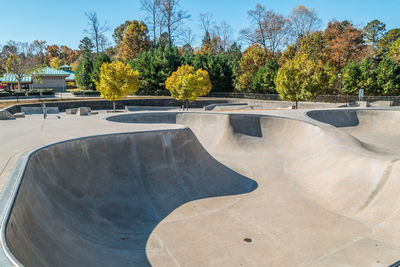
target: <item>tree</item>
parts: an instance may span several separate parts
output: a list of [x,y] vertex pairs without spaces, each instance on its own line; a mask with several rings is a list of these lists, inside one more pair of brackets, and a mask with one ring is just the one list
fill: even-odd
[[60,49],[57,45],[53,44],[54,45],[50,45],[46,47],[46,49],[50,58],[57,57],[59,57],[60,53]]
[[131,69],[129,65],[125,64],[120,61],[115,61],[111,63],[104,63],[101,68],[100,73],[100,81],[96,83],[97,90],[100,91],[102,97],[106,98],[108,100],[113,102],[113,107],[114,113],[116,110],[115,101],[119,100],[127,96],[132,93],[135,93],[139,88],[139,72]]
[[164,25],[165,23],[161,14],[159,6],[160,6],[160,0],[141,0],[141,8],[146,14],[146,19],[145,17],[146,24],[150,25],[149,26],[149,29],[152,34],[153,46],[156,46],[157,42],[157,41],[163,30]]
[[96,50],[96,55],[98,56],[103,44],[106,42],[106,38],[104,35],[109,29],[108,25],[106,23],[102,24],[100,22],[97,16],[97,12],[91,11],[93,12],[86,12],[85,14],[89,21],[88,22],[88,28],[84,31],[91,36],[92,43],[93,43]]
[[393,60],[392,58],[388,57],[384,57],[382,61],[379,64],[377,70],[377,75],[378,93],[385,95],[399,95],[400,91],[400,65]]
[[186,107],[188,110],[188,102],[192,102],[198,98],[196,97],[207,95],[211,89],[211,83],[209,79],[208,72],[199,68],[196,72],[193,67],[188,65],[183,65],[178,68],[176,72],[173,72],[171,76],[167,78],[166,82],[166,89],[170,91],[172,97],[178,100],[184,101],[186,103]]
[[172,47],[173,41],[176,37],[176,35],[179,31],[183,24],[184,20],[191,18],[187,13],[179,9],[180,7],[180,0],[159,0],[159,8],[163,18],[164,18],[166,28],[168,36],[168,45]]
[[293,9],[290,15],[290,22],[292,26],[293,33],[296,39],[297,38],[301,37],[306,33],[310,34],[311,33],[319,28],[321,24],[321,20],[314,9],[309,9],[303,5],[299,5]]
[[243,39],[251,45],[255,44],[259,44],[263,47],[268,49],[273,55],[277,52],[287,43],[290,33],[290,24],[289,20],[282,15],[274,12],[273,10],[266,11],[264,7],[257,3],[255,10],[248,11],[249,16],[253,25],[251,27],[244,29],[240,32]]
[[347,21],[340,22],[336,21],[332,21],[328,23],[328,26],[324,32],[324,35],[327,41],[328,46],[327,48],[327,52],[329,60],[335,65],[338,70],[340,70],[350,62],[352,61],[357,62],[364,58],[365,54],[365,46],[363,40],[363,31],[356,28],[349,22]]
[[213,92],[231,92],[234,88],[233,84],[234,80],[234,75],[232,66],[229,61],[229,57],[224,53],[218,54],[213,54],[209,53],[204,55],[200,54],[197,54],[187,58],[185,63],[194,67],[195,70],[202,69],[208,72]]
[[59,58],[58,57],[54,57],[50,59],[50,67],[55,69],[59,69],[59,67],[63,65],[63,61]]
[[114,29],[113,38],[116,44],[116,46],[118,49],[122,46],[124,35],[125,32],[128,27],[132,22],[127,20],[125,22]]
[[256,44],[251,46],[245,50],[242,57],[239,62],[240,68],[238,72],[237,81],[237,89],[244,92],[249,91],[251,92],[251,85],[256,74],[259,68],[265,65],[268,60],[272,59],[272,54],[268,50]]
[[148,31],[146,24],[142,21],[138,22],[137,20],[133,20],[130,24],[125,31],[123,40],[121,48],[121,54],[123,58],[128,59],[134,59],[140,51],[145,51],[151,48],[151,41],[149,40]]
[[400,63],[400,39],[399,39],[394,42],[393,43],[390,47],[388,52],[388,56],[395,60],[396,62]]
[[384,35],[386,31],[386,25],[382,22],[378,20],[374,20],[370,22],[364,27],[364,36],[367,44],[368,44],[375,50],[377,47],[378,42],[379,42]]
[[351,62],[345,66],[342,71],[342,81],[343,85],[342,92],[346,94],[357,94],[360,88],[361,72],[358,64],[354,62]]
[[279,69],[279,66],[276,60],[268,60],[264,66],[258,69],[258,70],[253,79],[251,86],[252,91],[255,93],[265,93],[269,94],[274,93],[276,92],[275,88],[275,84],[274,80],[276,76]]
[[400,39],[400,29],[398,28],[390,30],[379,40],[378,45],[377,44],[380,53],[383,54],[387,53],[393,43],[399,39]]
[[31,74],[36,70],[38,69],[38,65],[37,58],[21,53],[17,54],[10,54],[9,58],[7,60],[6,65],[6,69],[7,73],[13,73],[15,76],[18,83],[18,88],[20,92],[21,90],[21,83],[23,78],[27,75]]
[[329,76],[324,67],[310,60],[307,55],[298,55],[293,59],[287,60],[280,68],[275,79],[276,89],[283,100],[294,101],[296,102],[296,110],[298,101],[303,100],[312,100],[324,91],[327,86],[329,86]]
[[89,90],[94,89],[94,84],[91,77],[93,69],[93,64],[91,55],[88,53],[84,53],[76,71],[75,76],[76,81],[77,85],[85,89]]
[[136,93],[143,95],[161,95],[165,90],[165,81],[180,65],[184,64],[184,58],[183,56],[176,47],[162,46],[157,48],[137,54],[139,55],[134,60],[130,60],[129,62],[132,68],[139,71],[141,84],[138,92]]
[[101,68],[104,63],[111,63],[111,59],[108,55],[104,53],[100,53],[100,54],[96,59],[93,65],[93,69],[91,73],[91,78],[94,83],[95,83],[100,81],[100,72]]
[[377,80],[376,65],[370,58],[366,57],[360,64],[359,66],[360,70],[360,82],[359,87],[366,90],[364,91],[368,94],[375,95],[378,93],[377,90]]
[[84,37],[80,42],[79,48],[81,52],[82,53],[86,53],[91,54],[94,47],[94,45],[92,41],[88,37]]
[[220,25],[216,25],[214,28],[214,35],[219,37],[219,45],[222,51],[226,51],[232,44],[232,35],[233,31],[231,26],[229,24],[224,21]]

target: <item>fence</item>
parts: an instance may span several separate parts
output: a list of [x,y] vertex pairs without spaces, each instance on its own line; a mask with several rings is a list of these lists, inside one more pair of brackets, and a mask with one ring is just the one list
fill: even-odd
[[[207,95],[207,97],[236,98],[254,99],[261,100],[268,100],[283,101],[278,94],[264,94],[244,93],[230,92],[232,93],[218,92],[212,92]],[[333,103],[337,104],[342,103],[349,103],[358,101],[358,95],[321,95],[310,101],[305,102],[316,102]],[[364,96],[363,101],[373,102],[378,101],[392,101],[394,106],[400,106],[400,96]]]

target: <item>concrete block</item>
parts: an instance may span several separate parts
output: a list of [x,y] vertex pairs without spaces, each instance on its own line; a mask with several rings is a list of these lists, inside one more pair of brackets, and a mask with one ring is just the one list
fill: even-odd
[[23,112],[19,112],[21,113],[16,113],[14,114],[15,118],[25,118],[25,113]]
[[8,120],[15,119],[15,116],[6,110],[0,110],[0,120]]
[[80,116],[88,116],[90,111],[88,107],[81,107],[77,109],[77,115]]
[[73,115],[75,115],[77,112],[78,108],[72,108],[70,109],[66,109],[66,114]]
[[[29,115],[30,114],[43,114],[43,108],[41,107],[21,107],[21,112],[25,112],[24,113]],[[47,111],[47,114],[59,114],[59,110],[58,107],[46,107]]]
[[279,109],[288,110],[295,109],[295,106],[293,105],[289,106],[283,106],[277,108]]

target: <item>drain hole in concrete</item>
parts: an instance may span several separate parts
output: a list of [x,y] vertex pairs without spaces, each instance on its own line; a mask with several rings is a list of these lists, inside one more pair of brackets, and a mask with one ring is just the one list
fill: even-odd
[[252,241],[252,239],[250,238],[244,238],[244,241],[248,243],[251,243]]

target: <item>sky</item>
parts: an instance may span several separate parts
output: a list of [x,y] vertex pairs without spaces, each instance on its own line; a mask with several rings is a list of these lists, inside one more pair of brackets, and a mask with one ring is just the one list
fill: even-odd
[[[146,16],[140,9],[140,0],[71,0],[67,1],[45,0],[0,0],[1,5],[0,34],[0,45],[4,45],[9,40],[31,42],[36,39],[41,40],[46,40],[48,44],[66,45],[75,49],[79,47],[79,42],[84,36],[84,30],[87,26],[87,19],[84,12],[95,11],[101,21],[107,22],[111,31],[107,33],[107,37],[112,40],[112,30],[121,24],[126,20],[142,19]],[[374,19],[382,20],[389,29],[400,27],[400,17],[398,13],[400,9],[400,0],[306,0],[302,1],[288,0],[181,0],[181,9],[191,14],[191,19],[186,22],[186,26],[191,28],[199,42],[201,38],[201,30],[199,26],[199,13],[211,13],[217,23],[225,21],[232,26],[235,38],[239,37],[238,32],[249,25],[247,11],[254,8],[257,3],[284,15],[288,15],[292,9],[298,5],[303,5],[309,8],[314,8],[322,20],[323,28],[331,19],[344,20],[349,20],[357,25],[362,26]]]

